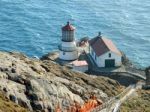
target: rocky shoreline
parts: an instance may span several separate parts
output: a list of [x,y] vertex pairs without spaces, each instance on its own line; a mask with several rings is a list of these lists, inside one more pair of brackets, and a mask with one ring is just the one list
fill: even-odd
[[81,104],[88,99],[90,94],[94,92],[97,96],[100,99],[104,101],[108,99],[112,96],[116,95],[122,91],[124,87],[120,85],[117,81],[107,78],[108,77],[98,76],[88,75],[83,73],[71,71],[67,68],[60,65],[48,59],[38,59],[30,58],[21,53],[13,52],[0,52],[0,90],[7,98],[23,107],[29,109],[27,110],[32,111],[53,112],[57,104],[60,103],[60,105],[64,108],[68,108],[66,107],[74,101],[80,102],[79,103]]

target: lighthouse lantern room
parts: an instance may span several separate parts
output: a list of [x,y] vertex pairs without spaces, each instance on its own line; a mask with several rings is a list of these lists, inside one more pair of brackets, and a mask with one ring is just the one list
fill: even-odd
[[67,26],[66,24],[63,28],[62,26],[62,31],[61,44],[59,46],[59,58],[63,60],[69,61],[74,60],[78,58],[78,52],[75,40],[75,27],[73,26],[68,22],[67,21]]

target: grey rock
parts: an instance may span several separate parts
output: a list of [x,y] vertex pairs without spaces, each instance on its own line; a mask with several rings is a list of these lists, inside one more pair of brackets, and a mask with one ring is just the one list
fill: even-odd
[[11,71],[12,73],[16,73],[16,69],[14,68],[12,68]]
[[[99,82],[95,82],[97,77],[91,77],[85,74],[73,72],[74,71],[69,71],[67,68],[59,66],[59,65],[49,60],[44,59],[40,60],[28,58],[28,57],[20,53],[16,53],[0,52],[0,90],[5,92],[6,96],[13,101],[24,107],[29,109],[31,111],[50,112],[54,111],[55,108],[58,103],[64,108],[76,101],[83,105],[84,101],[85,100],[86,100],[91,92],[92,92],[96,93],[98,98],[102,98],[104,99],[108,98],[107,94],[101,90],[101,83]],[[120,86],[117,82],[115,87]],[[108,81],[107,84],[109,83]]]
[[10,93],[9,98],[10,100],[16,103],[17,103],[17,99],[16,96],[15,96],[11,94]]

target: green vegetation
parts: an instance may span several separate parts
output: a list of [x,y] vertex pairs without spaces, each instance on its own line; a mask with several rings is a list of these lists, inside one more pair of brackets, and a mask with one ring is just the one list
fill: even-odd
[[27,110],[12,102],[5,97],[4,97],[2,93],[0,93],[0,112],[29,112]]
[[136,97],[129,100],[123,104],[121,108],[121,112],[150,112],[150,90],[145,91],[147,90],[138,90],[138,96],[136,96]]

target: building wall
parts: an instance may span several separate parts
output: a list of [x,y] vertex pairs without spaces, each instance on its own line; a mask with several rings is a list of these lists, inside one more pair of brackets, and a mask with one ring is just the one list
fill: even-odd
[[84,72],[86,72],[88,69],[88,65],[86,66],[75,66],[74,65],[73,70]]
[[[114,53],[110,51],[98,57],[96,56],[95,52],[93,53],[92,54],[93,50],[94,49],[90,48],[90,53],[91,55],[98,67],[105,67],[105,60],[108,59],[115,59],[115,66],[118,67],[116,66],[121,66],[122,62],[121,61],[121,56]],[[111,53],[111,57],[109,57],[109,53]]]
[[75,41],[71,42],[64,42],[62,41],[61,45],[58,46],[59,49],[63,51],[67,51],[70,52],[76,50],[77,50],[76,44]]
[[59,58],[63,60],[74,60],[78,58],[78,51],[76,49],[75,51],[69,52],[59,51]]
[[71,42],[63,42],[62,40],[61,45],[63,47],[76,47],[76,42],[75,41]]

